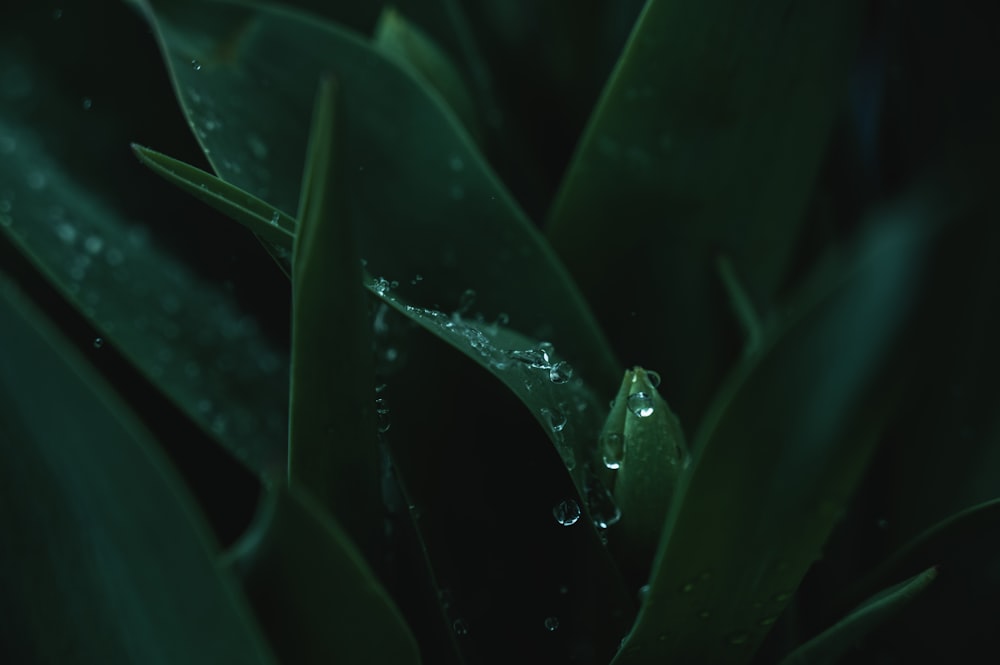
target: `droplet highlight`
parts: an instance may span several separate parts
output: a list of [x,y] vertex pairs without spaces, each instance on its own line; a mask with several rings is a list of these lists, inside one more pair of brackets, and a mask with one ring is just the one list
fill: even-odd
[[654,403],[651,395],[640,391],[628,396],[627,405],[630,411],[636,416],[642,418],[650,417],[654,412]]
[[553,515],[558,524],[562,526],[572,526],[578,522],[582,513],[580,506],[574,499],[564,499],[555,505],[553,509]]

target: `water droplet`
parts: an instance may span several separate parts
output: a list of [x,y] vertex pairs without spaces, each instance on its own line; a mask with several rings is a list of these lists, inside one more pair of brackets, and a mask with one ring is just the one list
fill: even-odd
[[95,349],[99,349],[103,347],[104,343],[104,339],[101,337],[96,337],[93,341],[93,346]]
[[279,223],[281,217],[279,211],[275,210],[272,214],[270,220],[271,224],[276,226],[280,224]]
[[505,326],[509,324],[510,318],[508,314],[504,312],[500,312],[497,317],[496,324],[498,326]]
[[637,595],[638,602],[641,604],[645,602],[648,598],[650,593],[651,587],[648,583],[639,588]]
[[84,97],[81,103],[83,111],[89,111],[92,107],[92,99],[88,97]]
[[91,254],[99,254],[103,248],[104,244],[103,239],[98,236],[92,235],[93,236],[88,236],[84,242],[84,249]]
[[413,279],[410,280],[411,285],[415,285],[419,282],[424,280],[423,276],[419,274],[416,274]]
[[661,377],[659,373],[654,371],[646,370],[646,375],[649,381],[650,385],[654,388],[658,388],[661,383]]
[[568,382],[573,377],[573,368],[564,362],[556,362],[549,370],[549,378],[553,383],[560,384]]
[[390,428],[391,424],[389,420],[389,416],[390,410],[386,401],[385,398],[380,397],[375,399],[375,409],[377,425],[377,429],[379,433],[386,433]]
[[452,627],[456,635],[461,636],[465,636],[469,634],[469,629],[465,621],[461,618],[453,620]]
[[560,525],[565,526],[572,526],[579,520],[582,513],[579,505],[574,499],[564,499],[555,505],[553,509],[553,516]]
[[601,439],[603,459],[604,464],[606,468],[613,470],[619,469],[622,461],[624,448],[624,438],[622,434],[615,432],[610,432],[602,435]]
[[567,422],[566,416],[562,412],[557,409],[549,409],[544,407],[539,410],[541,415],[552,431],[557,433],[563,430]]
[[547,631],[552,632],[558,629],[559,625],[559,619],[555,616],[548,616],[544,621],[544,626]]
[[627,405],[631,412],[638,417],[643,418],[651,416],[654,411],[654,406],[652,396],[644,392],[636,392],[629,396],[627,401]]
[[27,183],[30,188],[37,191],[45,188],[48,180],[47,175],[41,171],[36,170],[28,174],[27,179]]
[[454,171],[458,172],[464,170],[464,163],[460,156],[456,155],[452,155],[449,160],[449,167]]
[[610,490],[595,476],[591,475],[585,484],[585,491],[588,510],[594,522],[595,527],[599,529],[606,529],[618,523],[621,518],[621,512]]
[[247,136],[247,143],[254,157],[261,160],[267,157],[269,152],[269,148],[260,137],[252,133]]
[[71,224],[65,223],[59,223],[55,229],[56,233],[60,240],[69,244],[71,244],[75,242],[77,235],[77,231]]
[[459,300],[458,313],[466,313],[473,305],[477,297],[477,293],[474,289],[468,288],[460,296]]
[[190,63],[193,70],[198,71],[202,70],[202,66],[200,62],[196,59],[192,59]]
[[385,277],[378,277],[373,280],[372,287],[378,295],[385,296],[389,291],[391,287],[391,283]]

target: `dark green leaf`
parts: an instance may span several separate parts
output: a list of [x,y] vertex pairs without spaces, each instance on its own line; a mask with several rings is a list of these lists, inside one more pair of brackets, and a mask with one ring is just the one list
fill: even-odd
[[1000,530],[1000,499],[995,499],[966,509],[936,524],[906,544],[888,558],[862,581],[844,594],[848,602],[886,584],[888,580],[911,574],[915,571],[930,565],[954,565],[957,558],[967,551],[994,552],[1000,544],[995,534]]
[[931,568],[905,581],[884,590],[858,607],[836,624],[798,648],[781,661],[781,665],[827,665],[835,662],[852,648],[855,644],[919,595],[937,576],[937,568]]
[[292,487],[310,492],[344,527],[364,551],[371,552],[382,529],[383,506],[379,492],[379,466],[374,405],[374,365],[372,332],[367,309],[368,303],[348,212],[347,192],[343,184],[342,139],[335,83],[329,79],[321,81],[315,107],[299,213],[300,229],[295,238],[292,268],[292,345],[289,448],[289,481]]
[[276,210],[261,200],[217,178],[213,178],[200,169],[145,147],[133,144],[132,149],[142,163],[160,176],[216,209],[222,211],[246,226],[254,228],[257,234],[287,275],[286,263],[290,260],[286,248],[290,243],[289,239],[295,232],[296,220],[286,214]]
[[838,269],[821,273],[759,354],[746,360],[720,394],[695,440],[693,463],[682,476],[669,514],[650,582],[651,587],[634,629],[615,663],[621,665],[668,657],[688,662],[747,663],[822,548],[868,462],[890,399],[897,392],[900,374],[891,372],[894,347],[908,315],[925,233],[921,209],[914,218],[910,209],[872,227],[851,259]]
[[295,209],[314,85],[324,72],[334,73],[346,91],[343,110],[351,126],[344,149],[360,252],[374,274],[407,283],[418,273],[425,278],[411,296],[419,302],[455,307],[464,290],[475,289],[480,309],[492,318],[503,310],[517,327],[540,339],[551,339],[593,384],[612,390],[620,371],[583,299],[549,248],[494,176],[443,102],[355,34],[285,9],[225,2],[140,3],[159,37],[182,106],[211,163],[222,178],[288,213]]
[[411,69],[413,73],[443,99],[471,136],[481,143],[482,139],[482,130],[479,124],[473,99],[458,70],[448,57],[427,34],[411,23],[394,8],[386,8],[383,12],[376,26],[374,44],[377,49],[390,58]]
[[589,122],[548,218],[547,235],[606,326],[615,347],[632,349],[634,362],[663,373],[667,398],[685,421],[698,417],[733,359],[732,322],[714,266],[718,251],[728,255],[754,301],[769,309],[788,267],[804,212],[845,85],[859,30],[860,1],[794,3],[783,0],[749,4],[738,0],[714,0],[698,3],[653,0],[647,4]]
[[25,127],[11,126],[0,120],[0,134],[18,137],[15,157],[0,161],[0,177],[11,191],[11,209],[0,218],[0,229],[43,274],[72,301],[118,350],[170,399],[253,471],[263,476],[284,475],[286,462],[287,418],[287,360],[222,288],[210,284],[158,246],[145,226],[132,223],[75,180],[43,151],[37,133]]
[[0,276],[0,495],[0,524],[5,535],[0,541],[0,646],[0,660],[12,663],[274,663],[234,579],[217,565],[215,544],[194,502],[150,436],[126,405],[52,327]]
[[280,485],[268,493],[258,520],[229,557],[230,563],[242,573],[250,600],[275,649],[286,663],[388,663],[404,665],[420,663],[418,646],[395,606],[345,532],[314,500]]

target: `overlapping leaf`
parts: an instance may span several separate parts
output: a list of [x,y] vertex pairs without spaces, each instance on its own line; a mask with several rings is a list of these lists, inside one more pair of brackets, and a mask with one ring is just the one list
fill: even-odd
[[289,10],[231,2],[198,2],[196,11],[186,3],[139,2],[157,33],[185,113],[214,168],[223,179],[289,213],[295,209],[314,86],[324,73],[335,73],[345,90],[344,105],[350,121],[343,150],[361,254],[373,272],[407,283],[416,273],[425,277],[420,288],[427,302],[456,307],[461,293],[474,288],[484,313],[507,312],[513,324],[537,338],[552,340],[569,359],[597,385],[614,386],[619,369],[582,298],[556,258],[483,161],[449,109],[417,79],[395,65],[354,34]]
[[791,259],[803,215],[846,81],[860,23],[860,2],[770,2],[652,0],[647,2],[573,158],[548,220],[547,234],[599,316],[616,348],[635,349],[627,362],[655,368],[666,377],[667,398],[686,421],[698,417],[734,355],[731,323],[715,271],[716,253],[726,252],[753,299],[769,308]]

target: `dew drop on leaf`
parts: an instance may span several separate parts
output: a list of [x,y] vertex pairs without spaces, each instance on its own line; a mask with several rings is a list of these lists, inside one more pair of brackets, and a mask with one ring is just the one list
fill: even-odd
[[564,499],[555,505],[553,509],[553,515],[559,525],[566,526],[572,526],[580,519],[581,513],[581,509],[578,503],[572,499]]
[[631,412],[638,417],[643,418],[651,416],[654,411],[654,406],[652,396],[644,392],[636,392],[628,397],[627,404]]
[[562,412],[557,409],[549,409],[544,407],[540,409],[540,413],[552,432],[558,433],[564,429],[567,421],[566,417]]
[[548,616],[544,621],[544,626],[547,631],[552,632],[558,629],[559,625],[559,619],[555,616]]
[[573,377],[573,370],[566,362],[558,362],[549,369],[549,378],[552,383],[559,384],[567,383]]

